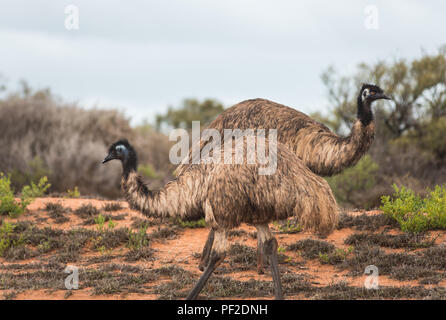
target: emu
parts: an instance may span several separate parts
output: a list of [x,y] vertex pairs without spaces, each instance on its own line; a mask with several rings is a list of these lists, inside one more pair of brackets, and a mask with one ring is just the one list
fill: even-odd
[[[333,133],[328,127],[305,114],[292,108],[264,99],[254,99],[243,101],[227,109],[218,116],[207,128],[217,129],[223,138],[225,129],[277,129],[278,141],[289,147],[304,163],[314,173],[321,176],[331,176],[341,172],[344,168],[355,165],[368,150],[373,142],[375,129],[373,113],[371,107],[372,102],[381,99],[390,99],[379,86],[371,84],[363,84],[357,98],[357,118],[349,135],[345,137]],[[178,175],[188,165],[180,164],[177,169]],[[200,146],[200,151],[209,142],[204,140]],[[188,158],[187,164],[191,163],[191,153]]]
[[[310,171],[303,162],[284,146],[278,142],[274,151],[267,142],[267,148],[276,153],[277,165],[275,173],[270,175],[258,175],[259,162],[248,164],[246,160],[241,164],[205,163],[188,167],[175,179],[166,184],[161,190],[153,191],[148,188],[137,173],[137,153],[127,140],[121,140],[110,146],[108,154],[103,163],[116,159],[121,161],[123,170],[121,182],[121,187],[131,208],[139,211],[149,217],[179,217],[186,220],[205,217],[206,222],[215,232],[215,242],[207,260],[206,268],[196,285],[190,292],[187,298],[192,300],[196,298],[215,269],[225,258],[228,248],[228,231],[245,223],[256,226],[258,240],[264,256],[268,259],[272,275],[276,299],[283,299],[283,294],[279,274],[277,258],[277,241],[270,231],[268,225],[271,221],[285,219],[291,216],[297,217],[304,229],[315,232],[330,233],[337,224],[338,208],[333,194],[327,182]],[[246,148],[244,143],[238,145],[237,140],[232,149],[232,156],[236,154],[238,148]]]
[[[369,149],[374,139],[375,127],[373,113],[371,107],[372,102],[381,99],[389,99],[380,87],[372,84],[363,84],[357,98],[357,118],[349,135],[345,137],[339,136],[331,131],[327,126],[314,120],[304,113],[283,105],[264,99],[254,99],[241,102],[229,108],[219,115],[208,127],[218,130],[223,137],[224,129],[277,129],[277,140],[286,145],[313,173],[323,176],[329,176],[340,173],[343,169],[355,165]],[[202,271],[209,256],[209,251],[212,247],[214,232],[211,228],[199,267]],[[191,152],[186,160],[186,164],[180,164],[176,170],[179,175],[191,162]],[[263,274],[263,268],[261,264],[262,257],[258,255],[258,272]],[[206,146],[207,142],[200,142],[200,151]],[[262,249],[258,247],[258,253],[261,255]]]

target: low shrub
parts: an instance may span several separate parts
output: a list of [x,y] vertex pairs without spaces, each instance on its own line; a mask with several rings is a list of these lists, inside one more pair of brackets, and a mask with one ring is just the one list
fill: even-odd
[[185,221],[180,219],[177,219],[174,223],[177,225],[182,227],[183,228],[204,228],[206,227],[206,223],[204,218],[202,218],[198,220]]
[[0,172],[0,215],[8,214],[12,217],[16,217],[24,212],[25,212],[26,208],[36,197],[40,197],[46,192],[50,185],[46,176],[41,178],[37,184],[31,181],[30,185],[25,185],[22,189],[20,197],[20,201],[17,201],[15,197],[14,191],[11,187],[11,181],[10,176],[7,176]]
[[429,190],[427,196],[423,198],[412,190],[403,186],[399,188],[395,185],[393,185],[395,192],[392,197],[383,195],[381,209],[385,215],[397,221],[403,231],[416,233],[428,230],[437,229],[446,229],[446,186],[436,186],[433,190]]
[[149,239],[146,233],[147,231],[148,226],[142,226],[137,232],[129,231],[127,247],[131,250],[135,251],[140,249],[149,245]]
[[12,246],[13,242],[13,241],[11,236],[16,226],[14,224],[3,221],[1,226],[0,227],[0,256],[3,256],[6,251]]
[[298,233],[302,231],[302,227],[299,225],[297,221],[285,220],[287,221],[277,222],[273,222],[274,226],[276,226],[278,230],[280,233],[293,234]]
[[77,186],[75,186],[73,190],[69,189],[68,188],[66,197],[71,198],[79,198],[81,195]]

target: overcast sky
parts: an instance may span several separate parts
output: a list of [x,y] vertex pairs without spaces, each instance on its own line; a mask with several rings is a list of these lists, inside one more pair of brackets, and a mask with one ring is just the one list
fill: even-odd
[[[405,0],[369,1],[197,0],[100,1],[27,0],[0,1],[0,74],[7,78],[9,87],[15,87],[19,79],[26,79],[33,88],[50,87],[52,91],[67,101],[77,101],[84,106],[114,107],[124,111],[136,124],[144,118],[153,119],[154,114],[164,111],[168,105],[179,105],[183,98],[194,97],[201,99],[209,97],[218,99],[228,106],[249,98],[262,97],[308,112],[327,109],[326,94],[320,78],[321,72],[333,64],[340,73],[350,73],[360,61],[372,63],[380,59],[411,58],[421,55],[421,48],[431,53],[446,43],[446,2]],[[72,4],[79,8],[79,30],[65,29],[65,6]],[[368,5],[375,5],[378,10],[379,29],[367,29],[364,22],[371,14],[364,11]]]

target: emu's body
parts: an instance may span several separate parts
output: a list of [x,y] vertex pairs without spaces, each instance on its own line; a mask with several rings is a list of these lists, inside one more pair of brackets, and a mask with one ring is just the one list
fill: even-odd
[[[277,144],[277,168],[275,173],[270,175],[259,175],[258,171],[260,164],[247,164],[245,158],[243,164],[223,164],[223,148],[221,148],[222,158],[221,163],[200,164],[195,166],[190,166],[179,176],[165,185],[163,189],[155,191],[150,190],[145,186],[137,172],[133,170],[127,175],[123,175],[121,183],[126,199],[132,208],[140,211],[147,216],[160,217],[178,217],[188,220],[200,218],[204,216],[208,225],[212,228],[224,228],[229,229],[237,227],[242,223],[257,225],[296,216],[305,230],[327,234],[333,230],[336,224],[336,202],[328,183],[320,177],[314,174],[291,152],[281,144]],[[235,157],[236,147],[245,145],[239,144],[236,139],[232,150]],[[266,144],[268,148],[268,139]]]
[[[284,219],[295,215],[304,229],[326,234],[332,231],[337,223],[338,209],[334,196],[326,181],[310,171],[305,164],[283,145],[277,144],[277,169],[273,175],[259,175],[258,170],[261,164],[234,164],[214,163],[189,166],[174,180],[168,183],[161,191],[151,191],[146,187],[136,172],[136,152],[132,161],[133,148],[128,144],[130,160],[123,160],[122,189],[131,208],[138,210],[150,217],[180,217],[184,219],[194,219],[204,216],[208,225],[215,231],[215,239],[213,247],[206,259],[206,269],[188,298],[196,298],[212,272],[223,260],[228,249],[227,232],[243,223],[251,224],[257,227],[259,246],[270,262],[277,298],[282,298],[282,294],[277,264],[277,242],[269,230],[268,225],[271,221]],[[112,145],[110,153],[114,152]],[[114,158],[109,156],[107,161]],[[234,154],[236,147],[232,148]]]

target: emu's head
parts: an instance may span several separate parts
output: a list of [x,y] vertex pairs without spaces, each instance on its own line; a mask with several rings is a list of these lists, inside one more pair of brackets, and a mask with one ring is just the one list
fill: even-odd
[[374,101],[380,99],[385,99],[392,100],[388,96],[384,94],[384,92],[379,86],[371,84],[368,84],[364,83],[361,88],[359,97],[363,103],[365,102],[369,104]]
[[110,145],[108,154],[102,162],[103,163],[113,160],[120,160],[124,165],[129,165],[136,166],[136,161],[137,157],[134,148],[130,144],[127,139],[122,139]]

